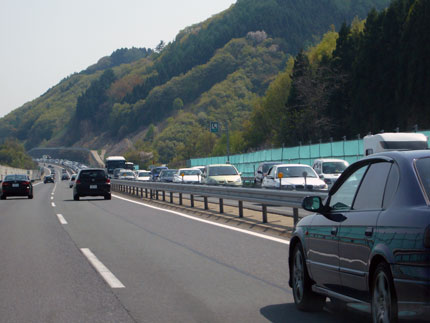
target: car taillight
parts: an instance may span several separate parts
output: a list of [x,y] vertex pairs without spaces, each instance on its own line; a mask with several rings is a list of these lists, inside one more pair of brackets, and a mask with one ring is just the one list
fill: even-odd
[[109,183],[111,182],[109,178],[107,178],[106,181],[107,184],[111,184]]
[[424,247],[426,248],[430,248],[430,224],[426,229],[424,235]]
[[29,185],[31,183],[29,182],[22,182],[23,185]]
[[80,180],[76,180],[76,184],[81,184],[81,181]]
[[3,182],[2,185],[4,187],[8,186],[11,184],[7,182]]

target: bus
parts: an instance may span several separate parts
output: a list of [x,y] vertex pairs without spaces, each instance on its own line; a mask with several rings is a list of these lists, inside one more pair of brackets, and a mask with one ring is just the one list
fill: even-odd
[[113,174],[114,169],[119,168],[125,168],[126,161],[124,157],[122,156],[109,156],[111,157],[107,157],[105,161],[105,167],[107,172],[109,176],[112,176]]
[[125,164],[124,168],[130,170],[134,170],[134,163],[132,162],[125,162]]

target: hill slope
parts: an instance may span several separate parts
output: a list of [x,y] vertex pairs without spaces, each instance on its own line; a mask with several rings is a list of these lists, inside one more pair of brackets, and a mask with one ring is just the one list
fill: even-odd
[[[25,142],[27,148],[43,145],[76,145],[94,148],[110,147],[125,138],[140,139],[147,142],[144,149],[155,149],[163,162],[173,159],[189,158],[198,150],[189,151],[185,148],[192,129],[198,138],[205,138],[211,143],[210,148],[215,151],[221,139],[208,137],[206,131],[208,121],[215,118],[229,124],[232,131],[241,129],[243,119],[249,116],[253,100],[264,93],[270,83],[285,66],[289,54],[294,54],[314,41],[329,29],[330,25],[340,26],[343,21],[351,21],[354,16],[364,17],[372,7],[384,8],[390,0],[366,0],[356,1],[334,0],[266,0],[238,0],[236,4],[223,12],[201,23],[189,27],[180,32],[174,41],[157,52],[143,49],[119,50],[82,72],[68,77],[37,99],[12,112],[0,120],[0,137],[5,138],[11,136]],[[154,134],[147,138],[146,132],[152,125],[156,125]],[[187,126],[181,126],[181,120],[186,121]],[[162,152],[173,150],[174,154]],[[195,147],[204,144],[194,143]]]

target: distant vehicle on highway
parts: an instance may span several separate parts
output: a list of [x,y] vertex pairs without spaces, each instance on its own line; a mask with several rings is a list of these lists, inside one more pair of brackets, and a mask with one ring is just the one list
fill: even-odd
[[124,169],[125,167],[126,159],[122,156],[110,156],[105,159],[105,166],[107,174],[112,177],[113,175],[114,170],[119,168],[120,169]]
[[49,175],[48,175],[44,177],[44,184],[49,183],[54,183],[54,179],[53,176]]
[[202,183],[210,185],[221,185],[238,186],[242,186],[242,182],[241,175],[238,171],[233,165],[229,164],[214,164],[205,166],[204,172],[202,174]]
[[62,182],[64,180],[69,180],[70,178],[68,174],[67,173],[63,173],[61,177]]
[[150,181],[151,179],[151,173],[152,172],[148,171],[140,170],[142,171],[138,171],[137,174],[136,180],[139,181]]
[[124,170],[126,169],[122,168],[116,168],[113,172],[113,177],[114,179],[118,179],[119,177],[119,173]]
[[262,186],[261,185],[264,177],[265,177],[272,166],[282,164],[281,162],[263,162],[261,163],[260,163],[256,171],[255,172],[254,180],[254,184]]
[[124,169],[120,171],[118,175],[118,179],[123,180],[135,180],[136,178],[135,173],[133,171],[125,169]]
[[174,175],[173,182],[178,183],[190,183],[197,184],[201,182],[201,172],[199,169],[191,168],[182,168],[177,171]]
[[125,162],[125,164],[124,168],[130,170],[132,170],[133,172],[134,168],[134,163],[132,162]]
[[107,174],[104,169],[86,169],[84,170],[80,170],[76,178],[75,183],[73,187],[73,196],[74,200],[78,200],[84,196],[104,196],[104,199],[109,200],[111,199],[111,187],[110,180]]
[[75,182],[77,175],[78,174],[72,174],[69,182],[69,188],[72,188]]
[[418,133],[382,133],[374,135],[369,135],[364,137],[363,140],[364,155],[367,156],[376,153],[390,151],[413,150],[417,150],[428,149],[428,138],[424,134]]
[[322,190],[327,189],[327,184],[322,180],[318,176],[314,169],[307,165],[297,164],[281,164],[272,166],[267,175],[263,178],[262,188],[276,189],[299,190]]
[[373,322],[395,322],[404,315],[411,322],[414,318],[429,322],[430,316],[430,171],[430,152],[423,150],[418,151],[388,152],[373,155],[356,162],[347,168],[336,182],[323,202],[322,197],[314,196],[306,197],[303,202],[304,210],[317,213],[304,217],[297,225],[290,242],[289,259],[290,287],[292,287],[295,304],[301,310],[321,310],[327,297],[342,307],[347,303],[358,306],[353,308],[370,311]]
[[159,175],[162,170],[168,169],[168,167],[166,166],[160,166],[153,168],[151,171],[151,181],[157,181]]
[[176,169],[164,169],[163,171],[162,169],[158,177],[157,181],[162,182],[173,182],[174,180],[175,174],[176,174],[178,170]]
[[330,189],[342,173],[350,164],[344,160],[340,159],[316,159],[313,164],[313,168],[319,176],[328,186]]
[[7,175],[4,179],[1,184],[2,189],[0,198],[4,201],[7,197],[14,196],[26,196],[30,199],[33,199],[33,187],[31,181],[27,175],[20,175],[17,174],[13,175]]

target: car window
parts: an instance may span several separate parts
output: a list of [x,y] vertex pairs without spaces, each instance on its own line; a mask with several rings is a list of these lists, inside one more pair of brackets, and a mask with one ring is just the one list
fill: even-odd
[[353,210],[370,210],[381,209],[382,205],[383,197],[388,176],[389,172],[391,168],[392,164],[388,162],[382,162],[378,163],[371,164],[361,184],[353,205]]
[[364,165],[358,169],[347,178],[341,186],[336,192],[336,193],[331,196],[329,205],[332,210],[350,210],[357,190],[362,179],[369,165]]
[[430,158],[422,158],[415,161],[415,165],[418,175],[418,176],[426,195],[427,195],[428,199],[430,199]]
[[347,164],[344,162],[324,162],[322,166],[322,172],[325,174],[340,174],[347,168]]
[[278,167],[273,167],[269,170],[268,175],[269,176],[274,176],[275,171],[276,173],[276,168]]
[[100,170],[94,170],[92,171],[85,171],[81,172],[79,176],[80,180],[87,180],[92,178],[97,179],[102,179],[106,178],[106,175],[104,171]]
[[237,173],[234,167],[230,166],[215,166],[209,168],[209,176],[220,176],[237,175]]
[[314,170],[309,166],[290,166],[288,167],[278,167],[278,174],[283,172],[283,177],[285,178],[298,177],[303,177],[303,173],[305,172],[307,173],[307,177],[312,178],[316,178],[317,176]]
[[393,164],[388,178],[385,190],[383,202],[383,207],[384,209],[389,206],[397,190],[399,183],[400,179],[399,168],[396,164]]

